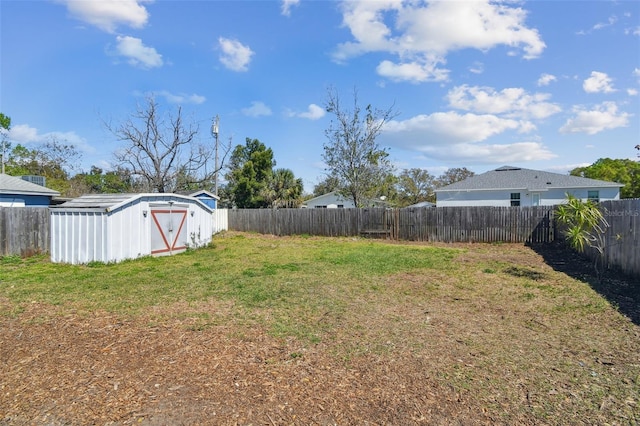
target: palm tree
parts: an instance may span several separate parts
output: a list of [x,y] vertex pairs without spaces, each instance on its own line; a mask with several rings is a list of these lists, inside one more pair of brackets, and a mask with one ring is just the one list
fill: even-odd
[[598,208],[597,204],[591,201],[584,202],[572,195],[567,194],[567,202],[559,206],[557,210],[557,220],[562,224],[566,226],[565,234],[570,246],[577,251],[583,253],[589,247],[595,249],[598,253],[594,261],[594,267],[599,279],[602,280],[602,274],[604,271],[599,268],[598,262],[604,263],[604,251],[606,247],[605,233],[609,225],[601,210]]
[[303,189],[302,179],[296,179],[293,173],[290,169],[276,169],[273,174],[269,183],[263,192],[263,196],[268,202],[272,208],[293,208],[297,207],[301,204],[301,200]]

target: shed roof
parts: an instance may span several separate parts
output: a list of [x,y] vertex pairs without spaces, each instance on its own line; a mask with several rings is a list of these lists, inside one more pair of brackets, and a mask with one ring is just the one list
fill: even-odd
[[181,199],[187,201],[195,201],[209,211],[212,209],[196,198],[184,195],[169,193],[140,193],[136,194],[124,193],[117,194],[89,194],[78,197],[57,206],[52,206],[51,209],[86,209],[101,210],[107,212],[115,210],[129,203],[132,203],[141,198],[147,198],[158,199],[158,201],[164,201],[168,199]]
[[619,188],[624,186],[623,184],[549,172],[508,166],[504,166],[497,169],[486,172],[446,186],[435,190],[435,192],[458,191],[493,190],[515,190],[517,189],[535,191],[542,191],[550,189],[577,188]]
[[197,197],[201,195],[205,195],[209,197],[210,198],[218,200],[220,199],[220,197],[214,194],[209,191],[205,190],[201,190],[187,194],[193,197]]
[[51,197],[60,195],[60,193],[54,190],[24,180],[16,177],[0,173],[0,194],[33,195],[42,195]]

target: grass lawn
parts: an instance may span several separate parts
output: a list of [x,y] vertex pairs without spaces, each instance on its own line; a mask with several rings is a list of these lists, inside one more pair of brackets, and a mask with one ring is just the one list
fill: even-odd
[[116,264],[64,265],[51,263],[45,258],[0,257],[0,424],[545,424],[638,424],[640,420],[640,328],[588,285],[549,267],[536,252],[520,245],[456,245],[398,244],[364,239],[264,236],[253,234],[227,233],[215,236],[211,247],[170,257],[140,259]]

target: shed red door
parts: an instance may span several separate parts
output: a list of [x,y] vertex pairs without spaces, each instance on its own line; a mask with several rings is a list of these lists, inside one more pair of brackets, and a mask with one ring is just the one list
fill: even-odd
[[188,210],[179,207],[173,208],[169,207],[167,208],[151,208],[151,215],[152,220],[151,229],[151,255],[157,255],[172,254],[181,252],[186,250],[187,246],[187,217]]

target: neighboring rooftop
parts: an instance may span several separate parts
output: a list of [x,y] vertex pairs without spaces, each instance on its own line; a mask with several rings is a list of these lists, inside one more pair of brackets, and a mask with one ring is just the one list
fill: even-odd
[[522,168],[510,166],[503,166],[503,167],[483,173],[435,190],[436,192],[478,190],[516,190],[514,189],[537,191],[542,190],[564,188],[586,188],[623,187],[623,184],[549,172]]
[[54,197],[60,195],[60,193],[56,191],[27,181],[20,178],[0,173],[0,194],[23,195],[41,195]]

